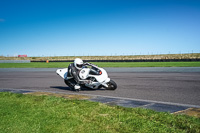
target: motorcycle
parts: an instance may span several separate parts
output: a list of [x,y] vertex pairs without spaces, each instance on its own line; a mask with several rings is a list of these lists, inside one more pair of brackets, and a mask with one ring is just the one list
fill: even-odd
[[[89,63],[84,63],[84,67],[79,73],[80,80],[84,82],[84,83],[81,87],[85,87],[91,89],[101,89],[102,87],[106,89],[107,90],[113,90],[117,89],[117,85],[114,81],[109,78],[107,72],[106,73],[105,69],[99,67],[93,64]],[[61,77],[64,79],[65,84],[69,86],[70,88],[75,88],[75,90],[80,90],[80,89],[80,85],[78,88],[75,84],[75,87],[72,85],[77,83],[76,82],[70,74],[68,74],[68,68],[63,68],[65,69],[57,69],[56,73]]]

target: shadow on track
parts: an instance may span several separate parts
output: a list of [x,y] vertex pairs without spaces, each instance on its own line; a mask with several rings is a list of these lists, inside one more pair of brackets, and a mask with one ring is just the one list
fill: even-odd
[[63,90],[65,90],[72,91],[70,87],[57,86],[50,86],[50,88],[58,89]]
[[[70,88],[71,87],[57,86],[50,86],[50,88],[58,89],[61,90],[74,91],[76,91]],[[105,91],[105,89],[92,89],[84,87],[83,88],[82,86],[80,91],[98,91],[96,90],[101,91]]]

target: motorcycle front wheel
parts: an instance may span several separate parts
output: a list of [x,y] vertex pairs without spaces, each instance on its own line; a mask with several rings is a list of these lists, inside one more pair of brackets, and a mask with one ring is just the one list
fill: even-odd
[[109,80],[111,81],[106,84],[109,86],[104,88],[107,90],[113,90],[117,89],[117,85],[113,80]]

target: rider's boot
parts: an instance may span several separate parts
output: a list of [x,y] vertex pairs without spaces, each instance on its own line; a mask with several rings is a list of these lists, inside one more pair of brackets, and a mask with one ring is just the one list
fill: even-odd
[[79,86],[81,85],[77,84],[74,86],[75,91],[79,91],[81,87]]

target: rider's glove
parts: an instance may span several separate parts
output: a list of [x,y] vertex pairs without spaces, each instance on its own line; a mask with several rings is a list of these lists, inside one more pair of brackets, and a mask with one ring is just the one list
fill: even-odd
[[89,80],[84,81],[85,84],[91,84],[91,81]]

